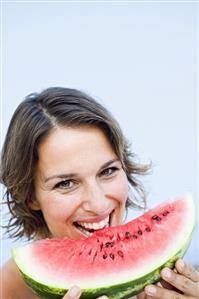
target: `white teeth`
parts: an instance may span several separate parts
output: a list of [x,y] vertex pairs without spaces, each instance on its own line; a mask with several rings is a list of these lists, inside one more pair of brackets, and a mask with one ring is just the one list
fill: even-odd
[[89,232],[81,227],[79,227],[79,230],[82,232],[87,236],[90,236],[94,233]]
[[109,215],[107,218],[97,223],[93,223],[89,222],[90,223],[84,222],[76,222],[83,227],[87,228],[88,229],[92,229],[96,230],[101,229],[107,226],[108,226],[109,222]]

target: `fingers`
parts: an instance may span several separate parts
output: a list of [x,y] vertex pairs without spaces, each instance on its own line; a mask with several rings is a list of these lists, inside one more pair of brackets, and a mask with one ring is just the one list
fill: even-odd
[[182,274],[188,278],[195,282],[199,282],[199,272],[191,265],[186,263],[181,259],[179,259],[176,263],[175,265],[177,270],[180,274]]
[[[159,282],[156,286],[154,285],[150,285],[145,287],[145,293],[149,296],[162,299],[184,299],[191,296],[193,298],[199,298],[199,274],[197,270],[192,266],[179,259],[176,263],[176,270],[172,271],[172,270],[168,268],[164,268],[161,272],[161,276],[163,279],[160,286]],[[146,297],[149,298],[151,297]]]
[[176,273],[168,268],[164,268],[161,272],[162,277],[168,282],[179,290],[183,292],[184,294],[192,296],[196,296],[198,293],[198,287],[196,283],[190,279],[183,275],[179,274]]
[[177,273],[167,268],[164,268],[161,272],[161,276],[162,276],[164,280],[168,282],[186,295],[191,296],[198,296],[199,292],[199,275],[197,271],[191,265],[185,264],[182,260],[178,260],[176,263],[176,269],[177,269],[179,273]]
[[150,298],[169,299],[187,299],[187,297],[186,297],[182,294],[177,293],[177,292],[153,285],[149,285],[145,287],[145,293],[148,295],[147,298],[147,299]]
[[72,286],[69,290],[64,296],[62,299],[79,299],[81,295],[81,289],[77,286]]
[[162,287],[162,285],[160,281],[159,283],[158,281],[157,286]]
[[[77,286],[72,286],[64,296],[62,299],[79,299],[81,295],[81,289]],[[101,296],[96,299],[108,299],[108,297],[104,295],[105,296]]]
[[180,291],[172,285],[166,281],[165,280],[161,280],[159,284],[158,282],[157,285],[161,287],[166,289],[175,291],[181,293],[183,292]]

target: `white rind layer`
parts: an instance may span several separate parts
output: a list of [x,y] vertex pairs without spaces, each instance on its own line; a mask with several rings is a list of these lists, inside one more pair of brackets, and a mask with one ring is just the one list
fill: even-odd
[[[180,250],[184,248],[189,241],[194,228],[195,222],[195,207],[194,202],[191,195],[188,194],[184,199],[186,203],[186,212],[184,215],[184,225],[182,230],[176,235],[174,235],[173,240],[161,255],[154,256],[152,253],[151,258],[147,258],[147,264],[142,264],[140,269],[138,267],[123,271],[114,274],[112,273],[108,275],[106,273],[102,276],[96,278],[92,277],[92,288],[96,288],[116,284],[120,284],[125,283],[131,280],[135,280],[140,278],[160,267],[160,266],[164,264],[177,254]],[[27,261],[31,261],[31,256],[25,246],[24,247],[20,247],[13,250],[13,255],[16,262],[19,268],[24,274],[28,276],[32,279],[40,283],[57,288],[61,288],[65,289],[78,282],[71,281],[69,282],[60,280],[56,285],[54,280],[46,277],[45,274],[48,273],[48,269],[45,269],[45,273],[40,273],[38,278],[38,272],[37,265],[30,265]],[[82,275],[82,279],[78,283],[79,287],[84,288],[91,288],[90,281],[83,277],[85,275]],[[147,253],[147,247],[146,250]]]

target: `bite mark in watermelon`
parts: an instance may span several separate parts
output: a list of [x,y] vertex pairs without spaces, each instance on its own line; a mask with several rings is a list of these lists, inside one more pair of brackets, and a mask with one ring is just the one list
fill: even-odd
[[96,232],[90,237],[86,239],[76,240],[66,239],[50,239],[40,240],[24,246],[13,249],[13,257],[26,283],[38,294],[43,298],[54,299],[62,298],[63,296],[72,285],[78,285],[82,290],[82,299],[96,298],[101,295],[106,295],[112,299],[128,298],[141,292],[147,284],[157,282],[160,278],[160,271],[165,266],[173,268],[176,260],[184,255],[191,241],[193,231],[195,223],[195,211],[194,202],[190,194],[169,202],[163,203],[152,210],[126,224],[122,225],[103,229]]

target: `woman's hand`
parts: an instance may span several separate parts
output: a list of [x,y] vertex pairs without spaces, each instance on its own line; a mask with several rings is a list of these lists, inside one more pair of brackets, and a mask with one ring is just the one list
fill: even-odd
[[[145,292],[147,295],[144,299],[160,298],[158,299],[199,299],[199,273],[193,266],[186,264],[180,259],[176,262],[175,267],[177,272],[172,271],[171,269],[165,268],[161,272],[161,276],[164,281],[155,285],[149,285],[145,287]],[[62,299],[79,299],[81,295],[81,290],[78,286],[73,286],[66,294]],[[99,299],[108,299],[107,295],[96,298]],[[139,298],[143,298],[140,293]],[[169,276],[165,274],[170,274]]]
[[180,258],[175,265],[177,272],[175,272],[165,267],[161,272],[161,276],[164,280],[161,284],[153,285],[149,285],[145,287],[145,293],[148,295],[146,299],[152,298],[167,299],[199,299],[199,272],[192,266],[183,262]]
[[[78,286],[74,286],[69,289],[69,290],[62,299],[79,299],[81,295],[81,290]],[[108,297],[106,296],[102,296],[100,297],[96,298],[98,299],[108,299]]]

